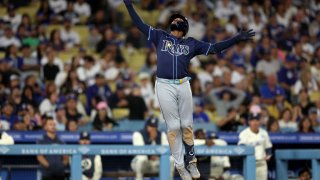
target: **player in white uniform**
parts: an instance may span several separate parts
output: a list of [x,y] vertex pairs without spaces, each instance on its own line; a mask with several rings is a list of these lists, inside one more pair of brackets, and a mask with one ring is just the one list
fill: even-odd
[[[144,129],[143,130],[134,132],[132,137],[134,146],[155,145],[164,145],[168,146],[169,145],[166,134],[164,132],[160,132],[158,129],[158,118],[152,116],[146,121]],[[155,173],[159,172],[159,164],[160,166],[159,156],[153,155],[149,156],[145,155],[138,155],[133,158],[133,159],[131,163],[131,168],[135,171],[136,175],[136,180],[143,180],[144,174],[145,173]],[[171,179],[173,179],[174,171],[174,162],[172,158],[170,158],[171,168]]]
[[256,179],[259,180],[267,180],[268,178],[268,172],[267,163],[266,161],[270,159],[272,150],[272,146],[268,133],[264,129],[260,128],[260,118],[259,114],[255,114],[251,113],[248,119],[249,127],[243,130],[239,135],[239,140],[238,145],[244,145],[253,146],[255,147],[256,169]]

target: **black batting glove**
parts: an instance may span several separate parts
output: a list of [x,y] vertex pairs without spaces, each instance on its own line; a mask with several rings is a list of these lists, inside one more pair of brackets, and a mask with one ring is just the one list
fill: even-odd
[[132,4],[132,0],[124,0],[122,1],[126,4],[124,5],[128,5]]
[[241,29],[237,36],[238,36],[238,40],[241,41],[253,40],[252,39],[254,35],[255,37],[255,32],[252,30],[254,29],[246,30]]

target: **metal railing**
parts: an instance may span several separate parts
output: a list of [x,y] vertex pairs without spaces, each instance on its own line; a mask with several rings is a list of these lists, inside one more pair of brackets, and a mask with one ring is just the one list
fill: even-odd
[[276,150],[275,154],[276,162],[276,173],[277,180],[288,179],[288,161],[291,160],[311,160],[312,166],[312,179],[320,180],[320,150],[315,150],[299,149],[297,150]]
[[[9,155],[15,155],[19,156],[30,155],[71,155],[71,180],[78,180],[82,178],[82,174],[81,163],[82,155],[93,155],[98,154],[108,156],[117,156],[121,155],[125,156],[140,155],[160,155],[160,168],[159,172],[160,180],[166,180],[170,179],[170,152],[168,146],[149,146],[115,145],[33,145],[27,144],[29,145],[18,145],[0,146],[0,156]],[[243,173],[246,180],[255,180],[256,175],[254,174],[257,172],[252,170],[256,168],[254,152],[254,148],[245,146],[215,146],[211,147],[203,146],[196,146],[195,149],[197,155],[216,156],[244,156],[243,167]]]

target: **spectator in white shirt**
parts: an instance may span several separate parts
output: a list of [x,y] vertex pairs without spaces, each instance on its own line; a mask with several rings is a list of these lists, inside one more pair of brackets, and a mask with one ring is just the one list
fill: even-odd
[[294,116],[291,109],[286,108],[282,111],[281,116],[279,122],[280,130],[283,132],[296,132],[298,129],[298,125]]
[[22,18],[21,14],[16,14],[15,10],[16,10],[14,6],[13,5],[9,5],[7,8],[7,14],[2,17],[3,21],[8,22],[9,22],[14,31],[16,31],[21,22]]
[[271,57],[271,53],[276,53],[277,49],[273,48],[271,51],[266,49],[262,50],[261,54],[262,58],[262,59],[258,61],[256,70],[258,74],[258,78],[264,79],[265,78],[272,74],[276,74],[279,71],[280,67],[280,61]]
[[11,45],[15,45],[16,47],[20,47],[21,45],[20,41],[15,37],[11,28],[10,27],[6,27],[5,30],[4,36],[0,37],[0,49],[4,49]]
[[56,107],[56,103],[58,99],[58,94],[56,92],[52,92],[54,93],[49,94],[47,98],[43,100],[40,104],[39,109],[41,115],[53,115],[55,112]]
[[99,73],[101,69],[101,68],[100,64],[95,62],[95,59],[91,56],[86,56],[82,59],[84,59],[84,65],[77,68],[77,73],[79,80],[84,81],[90,86],[94,84],[95,82],[95,75]]
[[72,48],[76,46],[80,45],[80,41],[79,34],[76,32],[72,30],[72,25],[70,20],[69,19],[65,19],[64,24],[64,28],[60,30],[61,38],[64,43],[65,43],[67,48]]
[[65,0],[49,0],[49,4],[51,9],[52,9],[55,14],[58,14],[67,9],[67,1]]
[[204,23],[201,20],[200,14],[197,12],[193,12],[191,13],[191,17],[192,18],[188,19],[189,25],[189,30],[187,36],[189,37],[193,37],[198,40],[202,40],[206,32],[206,27]]
[[254,17],[252,22],[250,23],[249,24],[249,29],[253,29],[254,30],[256,34],[255,33],[255,38],[256,40],[260,40],[261,39],[261,35],[264,27],[265,25],[262,20],[260,12],[256,11],[255,13],[254,11]]
[[233,1],[227,0],[221,0],[217,2],[217,8],[216,6],[214,13],[215,11],[215,16],[224,21],[226,23],[231,15],[236,13],[239,9],[238,5],[236,5]]
[[90,17],[91,15],[91,8],[87,2],[84,1],[86,0],[77,0],[77,1],[74,5],[74,10],[79,16]]
[[148,73],[143,72],[141,73],[140,73],[138,77],[140,81],[139,80],[140,85],[141,95],[143,98],[148,108],[151,108],[153,103],[154,103],[155,96],[154,91],[153,85],[151,84],[150,77]]

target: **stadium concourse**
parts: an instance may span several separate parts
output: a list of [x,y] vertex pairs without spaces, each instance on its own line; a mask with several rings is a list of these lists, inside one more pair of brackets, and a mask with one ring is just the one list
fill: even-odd
[[[44,119],[53,117],[58,133],[76,133],[86,130],[90,133],[105,132],[104,137],[114,138],[118,134],[136,131],[143,128],[145,120],[152,116],[160,117],[159,128],[164,131],[165,126],[160,114],[160,108],[154,92],[154,85],[157,59],[155,49],[131,22],[122,0],[20,0],[9,1],[1,0],[0,9],[0,130],[14,133],[15,143],[35,143],[43,131]],[[261,126],[267,130],[273,143],[273,149],[320,148],[316,143],[320,129],[320,2],[316,0],[305,1],[291,0],[216,0],[139,0],[134,2],[135,8],[146,23],[158,28],[167,29],[167,19],[174,12],[180,12],[187,17],[190,25],[187,36],[210,42],[218,42],[234,35],[241,27],[252,28],[256,33],[254,40],[246,43],[240,43],[224,52],[213,55],[195,57],[190,64],[190,73],[194,107],[194,127],[198,129],[205,129],[208,134],[216,133],[216,138],[224,139],[230,144],[237,144],[238,133],[246,128],[250,109],[257,106],[261,109],[260,120]],[[289,167],[290,177],[297,178],[301,172],[309,172],[311,167],[310,162],[305,161]],[[19,157],[0,158],[0,163],[6,167],[17,167]],[[110,165],[112,158],[102,157],[104,171],[115,170]],[[126,157],[120,161],[118,169],[130,169],[130,158]],[[268,163],[270,180],[275,178],[274,168],[275,164],[272,156]],[[231,158],[231,172],[241,172],[241,167],[235,158]],[[27,157],[26,164],[37,164],[35,157]],[[121,143],[126,144],[131,142],[100,141],[92,143]],[[35,133],[37,138],[23,142],[24,137],[31,138]],[[298,141],[290,141],[292,137],[306,137]],[[276,140],[277,135],[283,139],[288,138],[290,142]],[[77,140],[71,141],[65,140],[69,143],[77,143]]]

